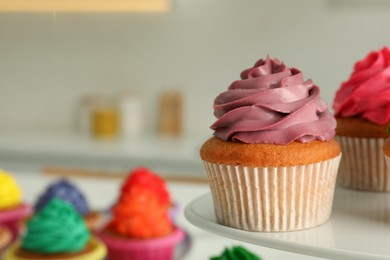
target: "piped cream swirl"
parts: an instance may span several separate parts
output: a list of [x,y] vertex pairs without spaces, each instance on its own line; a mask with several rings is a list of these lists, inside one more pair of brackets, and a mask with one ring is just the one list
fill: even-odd
[[217,96],[214,102],[214,115],[219,119],[210,127],[215,131],[214,135],[225,141],[229,140],[247,143],[258,143],[287,144],[294,141],[303,142],[308,142],[315,140],[327,141],[333,138],[335,134],[336,122],[332,114],[328,111],[328,107],[324,100],[320,98],[320,89],[310,80],[304,81],[302,73],[298,69],[286,67],[280,60],[268,58],[265,60],[261,59],[251,68],[244,70],[241,74],[241,80],[234,81],[226,91]]

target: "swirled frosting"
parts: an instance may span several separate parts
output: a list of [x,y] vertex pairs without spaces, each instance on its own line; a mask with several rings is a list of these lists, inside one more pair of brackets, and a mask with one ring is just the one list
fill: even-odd
[[11,208],[20,204],[21,202],[21,191],[19,187],[13,177],[8,173],[4,171],[0,170],[0,210],[5,209]]
[[381,125],[390,123],[390,49],[385,47],[380,50],[371,52],[362,60],[358,61],[354,66],[354,70],[348,80],[342,83],[335,96],[333,107],[336,116],[347,117],[360,117],[368,120],[373,123]]
[[55,197],[27,223],[27,231],[22,240],[22,248],[28,251],[39,253],[55,254],[56,253],[68,253],[81,251],[89,240],[90,234],[81,216],[77,212],[72,205]]
[[214,135],[225,141],[229,140],[247,143],[254,143],[287,144],[294,141],[301,142],[309,142],[313,140],[327,141],[333,138],[335,134],[336,122],[332,114],[328,111],[328,107],[324,100],[320,98],[320,89],[310,80],[304,81],[302,73],[298,69],[286,67],[280,60],[268,58],[265,60],[261,59],[252,67],[241,72],[241,80],[234,81],[227,90],[215,98],[214,105],[214,114],[218,119],[211,127],[214,131]]
[[241,246],[234,246],[230,248],[226,248],[220,256],[210,257],[210,260],[257,260],[261,260],[261,258],[253,253],[249,251],[245,248]]
[[72,204],[78,212],[80,214],[84,216],[90,212],[87,201],[84,196],[79,190],[79,189],[70,182],[65,179],[62,179],[48,186],[46,190],[38,199],[35,205],[35,211],[39,211],[50,201],[54,198],[59,198]]
[[155,193],[150,190],[140,186],[134,186],[131,190],[123,196],[113,209],[113,218],[108,226],[110,230],[116,233],[130,238],[143,239],[160,237],[167,235],[172,232],[172,224],[168,214],[166,205],[161,204]]
[[171,205],[171,200],[170,195],[167,189],[164,179],[159,176],[147,168],[143,167],[134,169],[130,172],[121,189],[121,196],[128,193],[132,188],[136,186],[144,188],[149,190],[155,194],[158,201],[163,205],[167,206],[167,207]]

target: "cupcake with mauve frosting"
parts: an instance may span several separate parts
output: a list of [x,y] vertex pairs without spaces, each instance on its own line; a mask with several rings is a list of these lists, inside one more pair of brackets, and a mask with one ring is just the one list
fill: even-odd
[[200,152],[209,180],[217,222],[223,225],[250,231],[290,231],[314,227],[327,221],[331,213],[335,183],[341,154],[339,145],[333,139],[335,132],[336,122],[324,100],[320,98],[320,88],[310,80],[305,81],[301,71],[295,68],[290,68],[278,60],[267,57],[256,62],[254,66],[243,71],[240,79],[233,82],[226,91],[217,96],[214,102],[214,114],[218,120],[211,126],[215,135],[204,143]]
[[4,258],[6,260],[24,260],[39,259],[44,260],[48,259],[75,260],[103,260],[106,256],[106,247],[101,241],[91,235],[82,218],[70,203],[54,198],[49,202],[28,221],[25,233],[19,242],[14,243],[6,252]]
[[13,238],[17,237],[22,227],[22,223],[31,213],[31,207],[27,204],[22,202],[22,193],[17,183],[10,173],[0,170],[0,225],[3,225],[7,227],[11,230],[13,234]]
[[95,230],[99,229],[102,224],[103,220],[103,216],[99,212],[91,210],[89,206],[86,198],[80,190],[71,182],[65,179],[62,179],[49,185],[43,193],[39,197],[34,207],[35,211],[38,212],[49,202],[54,198],[58,198],[62,200],[66,201],[72,204],[79,214],[83,216],[87,226],[91,230]]
[[390,122],[390,52],[389,48],[385,47],[380,50],[370,52],[366,57],[355,64],[354,69],[349,79],[342,83],[335,96],[333,107],[337,122],[336,137],[340,144],[343,152],[343,159],[340,164],[340,170],[338,183],[348,188],[360,190],[371,191],[386,192],[390,191],[390,170],[386,166],[383,151],[384,140],[389,136],[387,130],[387,126]]
[[[184,232],[178,227],[173,224],[168,212],[168,206],[170,201],[164,189],[161,189],[161,178],[151,178],[151,172],[144,168],[133,170],[133,173],[137,175],[133,180],[130,175],[127,183],[133,183],[130,185],[124,185],[121,190],[121,194],[116,204],[112,210],[112,219],[103,230],[98,233],[100,238],[106,243],[108,250],[108,259],[135,260],[151,260],[155,259],[168,260],[173,259],[175,247],[184,237]],[[146,182],[141,180],[149,180]]]

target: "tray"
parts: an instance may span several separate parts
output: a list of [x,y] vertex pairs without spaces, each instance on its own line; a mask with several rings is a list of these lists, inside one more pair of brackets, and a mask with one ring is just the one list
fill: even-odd
[[390,193],[376,193],[355,191],[337,187],[335,191],[334,199],[333,210],[330,220],[326,223],[317,227],[300,231],[271,233],[263,232],[249,232],[228,227],[218,224],[215,217],[211,193],[203,195],[192,201],[185,209],[185,215],[189,222],[198,227],[207,231],[226,237],[266,247],[303,254],[331,259],[390,259]]

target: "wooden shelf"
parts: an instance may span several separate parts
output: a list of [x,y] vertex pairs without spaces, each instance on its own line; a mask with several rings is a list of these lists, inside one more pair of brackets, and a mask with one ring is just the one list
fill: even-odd
[[170,0],[0,0],[0,11],[13,12],[90,12],[162,12],[170,10]]

